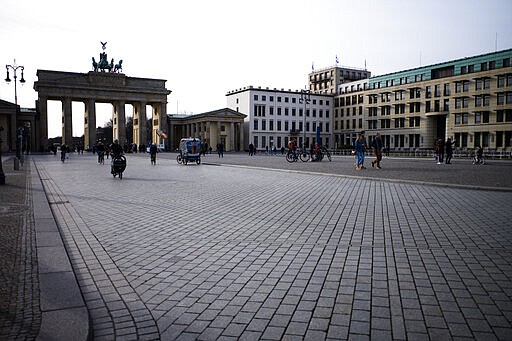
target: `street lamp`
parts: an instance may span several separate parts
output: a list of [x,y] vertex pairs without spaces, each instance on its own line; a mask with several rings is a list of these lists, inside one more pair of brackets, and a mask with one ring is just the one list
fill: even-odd
[[2,131],[4,130],[3,126],[0,126],[0,185],[4,185],[5,183],[5,176],[2,165]]
[[[17,70],[21,70],[21,76],[20,83],[25,83],[24,74],[24,66],[17,66],[15,58],[13,65],[6,65],[6,77],[5,81],[8,83],[12,82],[9,76],[9,69],[13,70],[14,85],[15,93],[15,102],[16,114],[18,113],[17,96]],[[22,155],[21,151],[22,147],[22,143],[23,134],[22,136],[23,129],[21,126],[18,131],[16,151],[16,155],[19,161],[21,159]]]
[[8,83],[12,82],[9,76],[9,69],[13,69],[13,73],[15,92],[15,99],[16,111],[17,109],[17,70],[20,69],[21,71],[21,76],[20,83],[25,83],[24,74],[24,66],[20,66],[16,65],[16,61],[14,58],[14,62],[13,65],[6,65],[6,70],[7,76],[5,80]]
[[303,112],[304,121],[303,126],[304,136],[303,147],[305,151],[307,149],[306,142],[306,116],[307,104],[309,104],[311,100],[310,91],[311,90],[301,90],[300,98],[299,99],[299,103],[304,103],[304,114]]

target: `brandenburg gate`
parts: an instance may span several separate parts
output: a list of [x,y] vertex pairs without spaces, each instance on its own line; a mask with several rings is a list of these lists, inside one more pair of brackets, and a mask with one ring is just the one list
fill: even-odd
[[[96,118],[95,103],[111,103],[113,107],[113,137],[122,144],[126,142],[125,117],[125,104],[131,104],[133,108],[133,142],[138,145],[146,144],[149,139],[146,135],[146,105],[152,106],[152,135],[151,139],[153,143],[161,143],[160,132],[167,129],[167,96],[172,92],[165,88],[166,80],[129,77],[119,72],[121,61],[114,69],[113,60],[111,64],[106,63],[106,54],[102,53],[98,64],[93,60],[94,71],[86,73],[78,73],[42,70],[37,71],[38,80],[34,84],[34,88],[38,93],[37,109],[39,119],[36,123],[39,128],[40,136],[36,136],[36,149],[42,151],[46,151],[48,147],[48,127],[47,100],[53,100],[62,101],[62,144],[71,144],[72,138],[72,101],[79,101],[85,103],[84,132],[84,146],[93,146],[96,142]],[[108,68],[108,72],[103,71]]]

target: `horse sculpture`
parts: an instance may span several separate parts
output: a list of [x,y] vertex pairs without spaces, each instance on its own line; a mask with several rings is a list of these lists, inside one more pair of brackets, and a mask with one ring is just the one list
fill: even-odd
[[114,68],[114,72],[121,72],[122,70],[122,64],[123,60],[119,60],[119,63],[117,64],[115,64]]
[[98,63],[96,62],[94,57],[92,57],[92,61],[93,71],[96,72],[98,71]]

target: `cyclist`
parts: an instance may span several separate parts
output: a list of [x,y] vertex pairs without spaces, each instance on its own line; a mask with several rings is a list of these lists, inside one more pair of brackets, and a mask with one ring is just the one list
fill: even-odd
[[291,139],[288,144],[288,153],[291,153],[293,156],[295,160],[297,157],[296,151],[297,147],[297,143],[295,139]]

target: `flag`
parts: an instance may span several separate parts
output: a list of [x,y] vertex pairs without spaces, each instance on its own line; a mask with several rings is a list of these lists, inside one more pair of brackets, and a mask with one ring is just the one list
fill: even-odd
[[158,136],[161,136],[159,137],[166,139],[164,138],[168,138],[168,135],[164,132],[160,130],[157,130],[156,132]]

